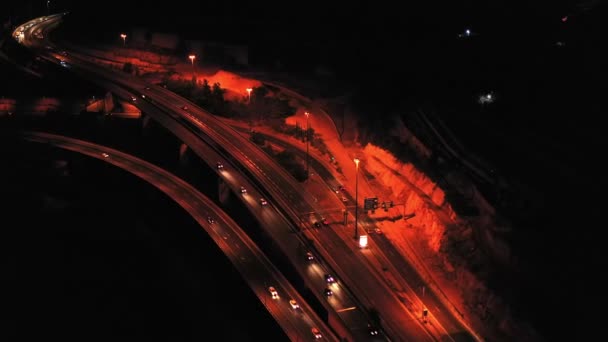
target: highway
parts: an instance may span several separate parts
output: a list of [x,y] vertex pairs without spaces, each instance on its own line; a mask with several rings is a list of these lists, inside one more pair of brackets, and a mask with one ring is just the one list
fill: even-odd
[[[374,308],[380,312],[383,330],[392,338],[409,341],[455,340],[452,336],[468,331],[448,311],[440,311],[451,321],[447,325],[432,314],[435,307],[431,307],[431,324],[424,324],[419,310],[407,306],[407,302],[390,288],[369,256],[371,250],[359,250],[354,240],[331,229],[323,230],[314,229],[310,220],[301,220],[308,213],[317,213],[323,210],[315,198],[260,149],[236,131],[196,105],[160,87],[150,85],[132,76],[99,67],[77,57],[73,51],[66,55],[61,55],[55,51],[49,60],[63,65],[89,79],[100,84],[126,99],[137,98],[136,103],[144,113],[148,113],[175,134],[204,159],[205,155],[197,151],[202,141],[212,147],[235,172],[229,175],[234,178],[238,172],[244,175],[242,182],[249,188],[255,187],[262,197],[267,198],[270,203],[258,217],[263,225],[297,269],[321,300],[326,300],[321,293],[324,287],[322,274],[326,272],[335,273],[339,281],[340,291],[326,302],[326,306],[336,314],[354,336],[366,331],[369,318],[368,308]],[[303,244],[307,249],[309,240],[314,242],[314,248],[323,263],[315,264],[325,270],[316,272],[321,279],[316,279],[309,266],[301,265],[303,258],[300,252]],[[51,28],[58,23],[58,19],[39,22],[27,30],[23,43],[30,46],[46,43],[33,35],[33,30],[40,30],[42,25]],[[374,249],[373,253],[378,258],[386,258],[383,251]],[[184,127],[188,127],[192,134],[183,134]],[[209,164],[215,164],[214,160],[205,159]],[[146,102],[141,99],[142,93],[146,95]],[[346,311],[341,310],[352,307],[357,309]],[[419,303],[416,296],[410,301]],[[41,47],[40,54],[48,51]],[[156,114],[160,109],[164,114]],[[322,287],[318,292],[319,282]]]
[[[370,249],[365,251],[365,255],[378,271],[380,276],[395,293],[413,310],[421,314],[424,308],[429,309],[429,321],[435,319],[442,323],[447,331],[463,340],[470,340],[470,337],[463,335],[462,329],[454,318],[459,312],[445,297],[441,297],[443,293],[417,271],[425,266],[414,267],[411,263],[420,258],[411,255],[406,262],[392,243],[382,234],[375,234],[376,222],[365,214],[360,211],[358,220],[361,233],[367,232]],[[333,175],[314,154],[309,154],[310,169],[313,175],[308,183],[308,187],[326,210],[323,216],[328,219],[334,232],[346,239],[352,238],[352,233],[354,229],[354,206],[355,200],[351,194],[347,192],[336,194],[334,190],[340,182]],[[293,144],[275,136],[258,132],[263,135],[265,140],[274,145],[289,150],[303,159],[307,156],[303,146]],[[245,125],[234,127],[245,135],[249,135],[249,128]],[[342,225],[344,209],[349,213],[349,222],[346,227]],[[346,197],[347,201],[342,201],[340,197]],[[424,285],[425,291],[421,293]]]
[[[171,198],[190,214],[208,234],[229,259],[264,305],[292,341],[296,341],[306,337],[313,338],[312,328],[317,328],[323,337],[317,340],[330,341],[339,341],[333,333],[308,305],[290,283],[257,246],[229,216],[211,200],[184,181],[167,171],[135,157],[107,147],[80,140],[52,134],[37,132],[23,132],[23,138],[29,141],[46,144],[92,157],[108,163],[127,171],[151,184]],[[280,298],[274,299],[268,289],[272,285],[276,290]],[[300,308],[295,310],[288,301],[295,299]],[[212,217],[216,222],[210,223],[207,217]]]
[[[221,161],[227,167],[218,173],[226,184],[230,186],[234,193],[240,194],[240,186],[245,186],[248,190],[247,195],[242,197],[247,207],[276,242],[311,290],[330,312],[338,318],[330,318],[332,328],[339,331],[341,336],[351,340],[381,340],[382,334],[373,337],[369,335],[368,326],[369,318],[352,294],[345,290],[340,290],[328,301],[323,293],[326,286],[324,275],[333,273],[320,258],[312,265],[304,257],[303,247],[306,243],[302,236],[295,235],[289,228],[291,224],[272,204],[266,207],[259,206],[259,198],[268,196],[232,166],[232,162],[219,155],[216,150],[224,150],[216,142],[200,132],[202,130],[214,136],[216,132],[209,129],[207,124],[181,109],[185,102],[191,109],[196,106],[178,97],[174,100],[175,95],[160,87],[147,84],[122,73],[108,70],[75,58],[73,53],[66,54],[54,49],[42,48],[41,56],[51,62],[57,63],[61,60],[70,66],[65,69],[75,72],[109,90],[118,96],[130,101],[132,97],[136,98],[136,104],[143,112],[148,114],[186,143],[194,152],[210,166],[215,168],[217,162]],[[36,42],[31,34],[26,34],[23,42],[28,45]],[[130,89],[138,89],[142,91],[135,93],[124,89],[117,84],[121,82],[126,83]],[[50,21],[45,21],[49,28],[58,23]],[[139,95],[146,92],[145,102]],[[258,149],[254,154],[266,155]],[[170,94],[170,99],[165,101],[166,93]],[[109,77],[118,81],[109,81]],[[235,145],[234,150],[240,151]]]

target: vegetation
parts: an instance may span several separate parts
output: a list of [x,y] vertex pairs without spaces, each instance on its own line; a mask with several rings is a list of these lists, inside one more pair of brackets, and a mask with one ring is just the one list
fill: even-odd
[[245,118],[249,118],[261,120],[270,120],[280,118],[284,118],[292,115],[296,112],[296,108],[291,106],[287,98],[282,98],[274,93],[271,93],[266,87],[262,86],[253,88],[250,97],[246,97],[241,101],[235,101],[229,102],[234,115]]
[[266,153],[272,157],[286,170],[297,180],[301,182],[305,181],[308,177],[305,169],[294,153],[288,150],[283,150],[279,152],[275,151],[270,144],[267,144],[263,134],[253,131],[250,138],[253,142],[260,146]]
[[215,83],[211,86],[207,80],[198,81],[196,77],[192,77],[189,81],[181,78],[175,79],[168,78],[165,83],[167,88],[184,97],[188,98],[199,106],[204,108],[217,115],[230,116],[231,112],[229,109],[228,103],[224,98],[225,89],[221,88],[220,83]]

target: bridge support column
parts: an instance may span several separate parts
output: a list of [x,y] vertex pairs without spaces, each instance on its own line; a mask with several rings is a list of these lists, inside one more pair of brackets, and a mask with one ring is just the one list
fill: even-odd
[[150,122],[151,119],[149,115],[144,115],[144,113],[143,112],[141,116],[142,120],[142,132],[144,132],[149,128]]
[[179,164],[184,167],[189,165],[190,163],[190,150],[186,144],[182,143],[179,148]]
[[218,194],[220,203],[225,204],[227,204],[229,200],[231,194],[231,190],[223,180],[224,179],[220,178],[218,180]]

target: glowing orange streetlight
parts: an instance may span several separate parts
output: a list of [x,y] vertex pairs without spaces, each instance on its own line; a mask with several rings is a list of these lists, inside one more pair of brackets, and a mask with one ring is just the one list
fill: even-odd
[[196,58],[197,57],[193,54],[189,55],[188,57],[191,61],[192,66],[194,67],[194,61]]
[[249,104],[251,100],[251,96],[252,88],[246,88],[246,90],[248,94],[248,102]]
[[356,190],[355,209],[355,233],[354,237],[356,241],[358,238],[358,176],[359,164],[360,160],[357,158],[355,158],[354,161],[356,165]]
[[309,119],[310,113],[307,111],[304,113],[306,117],[306,171],[307,179],[309,176]]
[[127,45],[126,44],[126,39],[127,35],[123,33],[121,33],[120,36],[123,40],[123,46]]

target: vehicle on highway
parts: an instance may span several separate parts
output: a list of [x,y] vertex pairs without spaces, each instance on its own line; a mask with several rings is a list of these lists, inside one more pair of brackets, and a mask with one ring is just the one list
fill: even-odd
[[331,289],[327,288],[324,291],[324,295],[327,297],[329,297],[333,295],[333,291]]
[[382,230],[381,229],[376,227],[375,229],[374,227],[374,232],[377,234],[382,234]]
[[188,110],[189,109],[187,105],[185,105],[181,107],[183,110]]
[[343,196],[342,199],[343,202],[348,202],[348,199],[347,198]]
[[243,194],[247,193],[247,191],[245,187],[243,186],[240,187],[240,192]]
[[368,331],[370,335],[375,336],[379,334],[378,330],[372,325],[370,324],[368,324]]
[[322,334],[320,333],[319,329],[318,329],[315,327],[314,326],[311,330],[312,333],[315,339],[319,339],[322,338]]
[[266,206],[268,203],[264,198],[260,198],[260,203],[262,206]]
[[321,221],[323,225],[328,226],[329,224],[328,220],[326,218],[322,218]]
[[324,279],[325,277],[325,281],[329,284],[334,284],[336,282],[333,276],[329,274],[325,274]]
[[109,156],[109,154],[105,153],[100,154],[105,158],[108,158]]
[[141,94],[141,96],[144,100],[146,97],[146,95],[145,94]]
[[268,288],[269,292],[270,292],[273,299],[278,299],[279,297],[278,293],[275,288],[271,286],[271,287]]
[[215,223],[215,220],[210,216],[208,216],[207,219],[208,223],[213,224]]
[[216,164],[218,170],[222,170],[224,168],[223,163],[222,163],[218,161]]
[[131,96],[131,98],[132,102],[136,102],[137,100],[138,99],[134,96]]
[[308,261],[310,261],[314,260],[314,257],[312,253],[310,252],[306,252],[306,257]]
[[292,298],[289,302],[289,303],[294,310],[299,309],[299,304],[293,299]]

